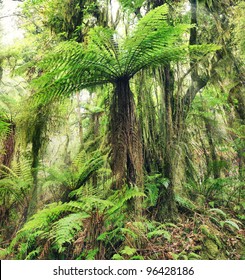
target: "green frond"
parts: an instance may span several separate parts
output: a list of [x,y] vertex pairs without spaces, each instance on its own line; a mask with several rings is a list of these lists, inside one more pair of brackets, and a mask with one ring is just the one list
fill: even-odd
[[181,41],[181,36],[192,27],[191,25],[185,24],[180,24],[176,26],[172,26],[167,23],[167,17],[168,9],[167,5],[163,5],[152,10],[138,22],[137,26],[131,35],[125,41],[122,47],[123,48],[121,59],[124,63],[126,75],[132,76],[140,70],[146,67],[153,66],[158,66],[167,62],[175,60],[179,60],[184,57],[184,55],[187,51],[187,47],[178,47],[178,42]]
[[115,206],[115,204],[109,200],[103,199],[101,199],[95,196],[87,196],[85,197],[80,199],[81,202],[83,206],[84,211],[90,211],[95,208],[97,208],[101,211],[105,211],[104,210]]
[[210,212],[212,215],[212,213],[216,213],[217,214],[223,218],[227,218],[225,217],[227,216],[225,212],[218,208],[211,208],[213,209],[209,209],[208,212]]
[[[63,95],[68,96],[75,92],[87,87],[110,82],[115,78],[115,70],[113,70],[113,65],[115,65],[115,60],[108,51],[109,47],[107,47],[108,41],[107,42],[108,36],[100,37],[104,39],[100,47],[98,40],[99,40],[97,32],[101,33],[103,31],[95,29],[91,33],[91,41],[87,49],[80,44],[75,42],[68,42],[62,43],[51,53],[46,56],[42,61],[39,66],[44,72],[41,77],[33,80],[32,84],[38,93],[38,97],[47,100],[54,99]],[[105,35],[109,35],[106,29],[103,29]],[[99,49],[103,47],[103,51]]]
[[[176,61],[188,59],[189,49],[193,55],[197,54],[202,55],[214,50],[214,48],[200,47],[202,46],[188,48],[188,46],[182,43],[184,36],[189,30],[193,26],[188,24],[180,24],[173,26],[167,23],[167,19],[168,9],[167,5],[162,5],[147,13],[138,23],[136,27],[128,37],[119,39],[117,34],[112,30],[107,28],[97,27],[91,29],[88,35],[87,40],[83,45],[75,42],[68,42],[62,43],[51,53],[46,56],[39,65],[43,73],[40,77],[33,81],[33,85],[37,92],[37,96],[45,101],[68,96],[84,88],[99,85],[106,83],[113,83],[119,78],[125,77],[130,78],[140,70],[149,67],[156,67],[167,63],[171,61]],[[188,41],[186,37],[185,41]]]
[[191,57],[191,59],[200,59],[200,57],[202,57],[208,54],[216,51],[221,49],[221,46],[220,46],[213,44],[203,44],[201,45],[191,45],[189,46],[189,50]]
[[49,205],[32,216],[31,218],[24,226],[19,232],[33,232],[39,230],[49,231],[51,225],[60,218],[63,214],[67,213],[78,212],[81,210],[81,204],[76,202],[71,202],[67,203],[54,203]]
[[224,220],[226,221],[222,221],[219,223],[223,226],[222,227],[228,226],[234,229],[239,230],[240,230],[240,228],[237,223],[231,220]]
[[13,108],[15,108],[17,103],[15,98],[11,97],[7,94],[1,90],[0,91],[0,133],[0,137],[4,139],[8,134],[10,131],[11,121],[13,113]]
[[[88,195],[86,186],[85,186],[89,181],[92,175],[102,167],[104,163],[104,158],[99,151],[97,151],[88,156],[87,156],[83,150],[73,161],[71,167],[65,170],[64,170],[59,167],[52,167],[45,170],[47,175],[43,184],[42,185],[43,189],[53,188],[59,189],[60,195],[62,191],[70,190],[69,198],[79,197],[83,197],[84,195]],[[89,185],[90,192],[94,189]],[[89,195],[93,195],[95,193],[90,193]],[[97,191],[101,191],[98,189],[97,187]]]
[[97,53],[103,65],[108,68],[107,71],[112,74],[112,76],[116,77],[120,71],[120,62],[118,59],[119,53],[119,49],[118,44],[115,40],[115,31],[111,29],[107,28],[100,27],[96,27],[92,29],[91,29],[89,33],[88,42],[88,51],[92,53]]
[[31,163],[27,160],[20,160],[22,161],[12,163],[12,169],[6,166],[2,166],[1,171],[2,179],[0,179],[0,205],[4,203],[6,207],[8,203],[9,204],[16,202],[23,202],[23,200],[30,190],[33,182],[31,171]]
[[104,159],[100,153],[98,153],[96,154],[84,164],[81,170],[79,170],[79,177],[77,183],[77,188],[84,184],[93,173],[99,169],[103,165],[104,161]]
[[66,248],[67,244],[69,244],[74,241],[74,239],[76,235],[81,229],[83,224],[83,220],[89,217],[89,215],[81,212],[79,213],[74,213],[67,216],[59,220],[52,225],[52,228],[48,235],[51,240],[53,240],[54,245],[58,250],[59,253],[63,252]]
[[163,237],[169,241],[170,243],[171,239],[171,235],[169,231],[161,229],[157,229],[153,231],[148,233],[147,236],[147,237],[151,239],[152,238],[157,236],[162,237]]
[[32,260],[37,259],[37,258],[41,252],[41,247],[38,247],[38,248],[32,251],[27,255],[25,259],[28,260]]
[[81,228],[83,220],[89,217],[89,215],[82,211],[82,204],[78,202],[72,202],[61,204],[63,203],[54,203],[49,205],[32,216],[30,220],[25,223],[22,229],[18,231],[7,250],[6,255],[16,250],[16,259],[32,259],[40,256],[41,252],[44,249],[39,247],[40,242],[45,242],[53,241],[53,249],[58,250],[58,252],[63,252],[63,247],[67,244],[72,241],[76,234]]
[[5,136],[9,133],[10,130],[9,129],[10,124],[4,120],[1,116],[1,112],[0,114],[0,137]]
[[114,202],[115,206],[114,206],[108,210],[108,214],[111,215],[120,209],[122,209],[130,199],[133,199],[137,197],[145,197],[145,194],[137,189],[138,188],[126,188],[126,190],[120,192],[115,194],[111,197],[109,199]]
[[46,178],[45,177],[45,181],[42,185],[42,187],[43,189],[53,187],[60,187],[62,186],[71,189],[75,188],[76,182],[75,174],[74,174],[69,170],[62,170],[61,172],[60,168],[56,167],[51,167],[52,168],[48,168],[46,171],[48,174]]
[[180,208],[184,209],[185,210],[190,211],[192,212],[196,210],[196,205],[189,199],[183,196],[179,195],[175,195],[175,199]]

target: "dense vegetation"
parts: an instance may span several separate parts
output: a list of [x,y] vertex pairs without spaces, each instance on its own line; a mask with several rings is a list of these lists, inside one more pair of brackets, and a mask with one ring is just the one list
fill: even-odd
[[3,45],[0,52],[0,195],[0,259],[179,259],[244,259],[245,159],[245,2],[237,0],[225,0],[221,1],[199,0],[166,1],[162,0],[113,1],[97,0],[26,0],[21,2],[18,14],[20,28],[24,29],[24,37],[10,46]]

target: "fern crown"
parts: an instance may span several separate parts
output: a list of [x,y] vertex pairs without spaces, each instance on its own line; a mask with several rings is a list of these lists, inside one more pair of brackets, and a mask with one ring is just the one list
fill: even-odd
[[167,24],[167,17],[168,9],[167,5],[162,5],[151,11],[143,18],[139,21],[136,27],[127,38],[122,39],[111,29],[100,27],[96,27],[90,31],[86,42],[82,45],[75,42],[63,42],[50,54],[41,62],[41,68],[45,70],[45,74],[34,82],[41,93],[49,92],[52,97],[74,92],[90,86],[106,83],[114,83],[119,79],[130,79],[140,70],[150,66],[155,67],[167,62],[180,59],[186,51],[186,46],[177,44],[181,35],[191,27],[191,25],[185,24],[180,24],[175,27]]

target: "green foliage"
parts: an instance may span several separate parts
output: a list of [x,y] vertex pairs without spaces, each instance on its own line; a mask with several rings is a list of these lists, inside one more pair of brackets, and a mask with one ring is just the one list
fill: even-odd
[[[51,240],[53,244],[53,250],[57,251],[60,253],[64,251],[64,247],[67,243],[69,244],[74,237],[77,231],[81,228],[83,219],[87,218],[89,216],[81,211],[81,204],[73,202],[61,204],[53,203],[37,213],[30,219],[18,233],[11,243],[9,248],[10,252],[15,251],[15,247],[17,251],[16,255],[22,258],[29,258],[32,256],[36,256],[37,252],[41,253],[39,245],[43,240]],[[22,245],[21,249],[16,248],[20,241]],[[63,217],[64,214],[67,214],[67,217]]]
[[[187,185],[186,184],[186,188],[191,196],[195,196],[202,199],[201,200],[208,202],[210,206],[214,207],[218,207],[224,204],[238,203],[239,198],[239,194],[241,190],[244,183],[235,176],[234,177],[230,176],[231,177],[214,179],[212,178],[208,178],[204,181],[200,183],[195,183]],[[198,199],[197,200],[198,203]]]
[[[2,167],[0,177],[0,208],[2,231],[0,241],[0,257],[14,259],[103,259],[126,260],[157,259],[193,260],[206,259],[244,259],[243,247],[244,214],[244,133],[242,104],[242,82],[244,47],[242,35],[243,27],[243,4],[227,6],[228,1],[201,1],[198,6],[198,29],[189,24],[176,24],[190,21],[190,13],[184,11],[184,15],[176,16],[175,2],[171,3],[171,11],[165,4],[149,12],[133,26],[126,27],[126,37],[122,37],[120,29],[127,17],[121,18],[118,31],[98,26],[92,29],[91,13],[95,16],[98,24],[110,14],[105,2],[47,0],[26,0],[23,6],[24,20],[28,35],[25,43],[13,47],[14,51],[0,53],[0,67],[5,66],[2,62],[3,57],[9,59],[9,66],[13,68],[20,64],[19,73],[26,71],[26,79],[33,79],[31,91],[21,88],[22,79],[14,83],[4,82],[0,93],[0,134],[1,144],[6,140],[12,123],[16,126],[16,158],[11,167]],[[111,171],[108,157],[110,147],[106,143],[105,127],[107,127],[112,87],[120,81],[128,81],[134,77],[129,86],[138,94],[136,105],[140,116],[143,144],[138,151],[144,151],[144,181],[141,186],[123,184],[121,189],[115,189],[116,183]],[[35,169],[31,170],[31,162],[21,159],[30,157],[31,147],[35,150],[43,165],[38,174],[38,212],[27,220],[26,213],[31,197]],[[157,212],[160,207],[160,190],[165,190],[164,208],[172,187],[179,212],[174,223],[156,222]],[[121,0],[121,6],[140,17],[140,9],[144,4],[148,8],[157,2]],[[123,146],[129,146],[123,137],[124,133],[135,136],[132,125],[119,137],[115,137],[117,144],[120,140]],[[186,99],[187,94],[196,96],[185,120]],[[61,145],[64,139],[66,148],[63,155],[59,147],[53,160],[50,152],[56,144]],[[190,29],[197,31],[196,46],[188,46]],[[132,201],[143,201],[140,208],[142,215],[136,215]],[[137,148],[127,147],[132,157],[137,156]],[[93,90],[82,98],[80,90],[86,88]],[[107,13],[99,15],[101,2]],[[221,42],[224,49],[208,43]],[[204,6],[204,2],[210,14],[201,13]],[[124,120],[133,116],[125,114],[119,115]],[[129,166],[131,162],[127,160],[121,167]],[[48,148],[46,154],[38,148]],[[234,87],[238,95],[232,96]],[[219,170],[219,174],[214,174],[213,169]],[[97,85],[112,84],[98,88]],[[167,153],[168,148],[176,153]],[[167,155],[173,157],[169,163]],[[234,18],[230,26],[231,14]],[[77,99],[71,97],[75,92]],[[115,126],[122,125],[120,120]],[[70,41],[57,43],[65,39]],[[72,160],[79,149],[79,154]],[[35,98],[28,99],[31,94]]]
[[196,210],[196,205],[190,200],[186,197],[178,195],[177,196],[176,194],[175,199],[180,208],[185,209],[183,210],[191,211],[191,212]]
[[149,232],[147,236],[149,237],[147,238],[151,238],[157,236],[162,236],[167,240],[170,242],[171,240],[171,235],[168,231],[161,229],[157,229],[159,230],[156,230]]
[[[44,171],[46,175],[43,182],[42,187],[44,193],[48,191],[52,192],[54,196],[57,199],[67,200],[76,198],[77,197],[81,197],[86,198],[90,195],[94,194],[95,189],[89,185],[90,190],[85,186],[98,170],[102,170],[105,160],[104,156],[99,152],[101,151],[96,151],[88,155],[82,150],[72,161],[71,166],[64,170],[63,171],[63,167],[58,167],[45,168]],[[101,191],[98,187],[97,192]]]
[[240,229],[237,223],[233,221],[229,220],[224,220],[226,221],[221,221],[220,223],[222,227],[225,227],[226,225],[236,230],[239,230]]
[[212,213],[217,213],[220,217],[225,218],[226,218],[226,213],[223,213],[225,212],[220,209],[216,208],[212,208],[212,209],[207,210]]
[[145,1],[146,0],[136,0],[132,1],[128,0],[121,0],[119,1],[123,8],[124,9],[129,11],[130,12],[134,12],[138,9],[142,7],[142,6]]
[[[104,215],[107,219],[108,226],[115,225],[115,229],[103,232],[96,240],[106,242],[112,239],[121,239],[123,235],[124,237],[127,236],[132,232],[134,239],[138,235],[126,228],[117,228],[118,225],[123,226],[125,216],[122,211],[126,212],[127,201],[137,196],[142,196],[143,194],[134,189],[127,189],[123,195],[116,194],[104,199],[98,196],[82,196],[78,198],[78,201],[72,201],[65,203],[55,203],[51,204],[35,214],[23,227],[12,241],[8,250],[9,254],[15,251],[17,258],[39,258],[44,256],[48,259],[51,254],[66,255],[68,247],[75,241],[78,234],[83,230],[85,230],[84,223],[93,216],[94,211],[98,211],[98,215]],[[95,249],[87,252],[86,259],[93,259],[97,251]],[[43,252],[38,245],[42,244],[46,244],[50,241],[48,252]],[[18,249],[18,244],[22,244],[22,247]],[[121,231],[121,237],[117,234]],[[94,231],[93,226],[91,225],[92,229],[90,230]],[[103,196],[102,193],[97,195]],[[118,205],[120,200],[120,207]]]
[[213,223],[223,229],[227,229],[233,231],[239,231],[240,229],[239,224],[243,224],[239,221],[234,219],[229,219],[228,215],[222,210],[217,208],[213,208],[208,210],[208,212],[211,214],[210,219]]
[[[5,85],[1,88],[0,93],[0,141],[6,137],[10,131],[10,127],[12,123],[18,109],[17,101],[18,97],[13,94],[12,95],[14,96],[10,96],[9,91],[11,91],[11,89],[12,85],[8,86]],[[14,84],[13,82],[13,86],[15,86]]]
[[[40,67],[47,73],[33,82],[39,93],[39,97],[43,96],[45,100],[71,94],[81,89],[95,85],[100,85],[106,83],[113,83],[119,78],[128,77],[129,79],[135,75],[138,71],[147,67],[156,67],[171,61],[175,61],[183,59],[189,50],[186,45],[179,45],[180,38],[191,26],[185,24],[174,26],[168,25],[166,20],[168,11],[167,5],[163,5],[151,11],[143,18],[139,21],[137,26],[127,38],[123,40],[117,39],[118,35],[113,31],[109,29],[100,27],[96,27],[90,30],[86,46],[73,42],[68,42],[62,43],[50,54],[41,62]],[[202,55],[217,49],[215,46],[192,46],[191,51]]]
[[0,197],[1,197],[0,201],[2,206],[11,208],[15,203],[24,203],[25,200],[32,186],[32,177],[30,165],[30,162],[26,160],[20,160],[22,161],[12,163],[12,169],[2,165],[1,173],[0,186]]
[[0,137],[7,135],[9,131],[9,128],[10,124],[2,119],[1,115],[0,117]]
[[62,204],[53,203],[37,213],[27,222],[21,230],[20,233],[23,232],[32,232],[38,230],[43,230],[43,229],[48,231],[51,223],[56,221],[63,213],[67,212],[74,211],[74,203],[70,203]]
[[125,246],[123,250],[120,251],[121,254],[126,255],[130,257],[134,255],[136,253],[136,249],[134,248],[128,247],[130,246]]
[[75,213],[67,216],[59,220],[52,225],[52,229],[49,234],[49,239],[54,240],[55,248],[57,247],[58,252],[61,253],[65,251],[67,247],[67,244],[71,244],[74,240],[75,235],[81,230],[83,224],[83,220],[89,217],[89,215],[84,213]]
[[[42,0],[37,1],[27,0],[22,7],[22,12],[26,17],[25,21],[26,29],[30,32],[36,34],[43,32],[48,28],[60,38],[64,40],[65,39],[76,39],[80,37],[80,30],[82,23],[83,15],[84,1],[76,0],[70,1],[54,0],[50,0],[46,1]],[[56,8],[59,7],[59,9]]]
[[156,206],[157,201],[160,187],[165,187],[167,190],[169,183],[169,179],[165,178],[162,177],[162,174],[154,174],[156,175],[151,175],[146,177],[145,182],[145,188],[146,198],[144,201],[145,208],[146,207]]
[[233,22],[235,26],[234,34],[235,40],[235,41],[238,45],[241,53],[243,56],[244,58],[245,54],[245,41],[243,31],[245,27],[245,19],[244,21],[245,12],[244,14],[245,5],[243,1],[240,1],[240,3],[238,5],[235,9],[235,17],[233,18]]

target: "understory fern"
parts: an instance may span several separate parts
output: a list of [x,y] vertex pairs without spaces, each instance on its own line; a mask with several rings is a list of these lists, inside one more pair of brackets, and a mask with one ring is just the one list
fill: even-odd
[[[103,194],[91,196],[79,197],[76,201],[72,201],[64,203],[53,203],[38,212],[34,215],[30,219],[17,234],[6,251],[6,254],[10,255],[14,253],[17,259],[24,259],[51,258],[51,256],[57,256],[54,258],[62,258],[62,255],[66,256],[69,246],[73,246],[73,244],[82,232],[86,232],[83,242],[86,240],[86,234],[91,237],[96,230],[96,224],[91,224],[95,218],[106,222],[101,227],[110,230],[106,234],[115,232],[116,227],[120,225],[122,235],[130,234],[130,229],[122,229],[125,221],[127,206],[128,201],[138,196],[145,196],[136,189],[126,188],[123,194],[116,192],[107,198],[103,198]],[[98,241],[103,240],[103,238],[98,238]],[[91,232],[87,232],[90,228]]]
[[74,240],[75,237],[78,232],[82,230],[83,223],[83,219],[84,220],[89,217],[89,215],[85,213],[81,212],[82,213],[73,213],[59,220],[52,225],[52,228],[49,234],[48,233],[49,237],[53,243],[55,248],[57,249],[59,253],[61,253],[65,251],[67,247],[67,244],[71,244]]

